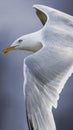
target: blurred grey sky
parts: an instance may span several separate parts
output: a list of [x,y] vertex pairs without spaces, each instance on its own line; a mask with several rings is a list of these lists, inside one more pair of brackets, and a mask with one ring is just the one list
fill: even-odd
[[[42,25],[37,17],[33,8],[32,7],[33,4],[43,4],[57,9],[65,12],[66,13],[73,15],[73,0],[0,0],[0,130],[27,130],[27,125],[26,121],[25,108],[23,92],[23,63],[24,57],[32,53],[28,52],[18,51],[14,51],[6,55],[2,55],[1,52],[1,50],[10,44],[17,38],[22,35],[36,31],[43,27],[42,26]],[[73,75],[68,81],[63,91],[62,91],[57,110],[54,110],[54,114],[57,127],[57,130],[73,130]]]

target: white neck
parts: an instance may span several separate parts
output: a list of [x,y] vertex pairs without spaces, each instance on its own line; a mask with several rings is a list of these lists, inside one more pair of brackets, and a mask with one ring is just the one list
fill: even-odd
[[35,52],[41,49],[43,45],[42,44],[40,41],[41,41],[41,33],[39,31],[37,32],[26,35],[22,37],[23,41],[23,42],[21,46],[23,46],[21,48],[22,50],[26,50]]

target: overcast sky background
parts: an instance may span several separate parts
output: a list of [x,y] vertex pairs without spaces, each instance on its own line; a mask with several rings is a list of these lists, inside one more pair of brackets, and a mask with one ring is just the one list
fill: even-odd
[[[32,7],[33,4],[43,4],[57,9],[69,14],[73,15],[73,0],[0,0],[0,130],[28,130],[26,120],[25,108],[23,90],[23,63],[24,57],[25,57],[30,54],[32,54],[30,52],[16,51],[11,52],[6,55],[2,55],[1,50],[9,45],[16,39],[20,36],[39,30],[42,26],[42,25],[37,17],[33,8]],[[61,94],[58,107],[57,110],[54,110],[54,115],[56,123],[57,129],[58,130],[73,130],[73,76],[71,76],[71,77],[66,84],[66,85]]]

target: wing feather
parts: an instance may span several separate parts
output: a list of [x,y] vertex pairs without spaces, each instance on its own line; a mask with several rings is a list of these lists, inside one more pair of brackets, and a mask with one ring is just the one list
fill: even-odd
[[[50,21],[45,27],[42,31],[41,36],[42,34],[42,42],[44,46],[41,50],[32,55],[28,57],[24,60],[24,76],[25,80],[24,85],[24,89],[26,108],[26,112],[28,124],[30,130],[56,130],[55,124],[52,112],[52,106],[56,108],[57,106],[57,102],[59,98],[59,95],[63,88],[66,82],[71,75],[73,71],[73,33],[71,25],[73,24],[73,22],[72,17],[70,17],[67,15],[66,15],[55,10],[51,10],[50,8],[44,7],[44,9],[50,17]],[[42,6],[38,6],[36,7],[41,9],[41,11],[43,10]],[[68,18],[70,18],[70,20],[71,24],[68,24],[69,22]],[[44,19],[44,23],[42,19],[42,22],[44,25],[45,21]],[[50,25],[48,29],[48,24]],[[53,13],[49,13],[49,11],[51,12]],[[39,18],[41,13],[39,14]]]
[[41,9],[43,8],[41,8],[37,5],[32,6],[36,9],[36,13],[43,25],[45,25],[49,17],[48,16],[44,10]]
[[[59,52],[59,50],[58,48],[46,48],[45,46],[40,52],[36,53],[35,54],[31,56],[26,59],[24,65],[25,63],[26,67],[24,71],[26,71],[25,75],[24,75],[26,79],[25,90],[26,96],[26,110],[28,122],[30,130],[32,129],[37,130],[37,129],[40,130],[40,129],[42,130],[46,129],[47,130],[56,130],[54,120],[52,113],[52,106],[57,107],[57,101],[59,98],[59,94],[62,90],[67,80],[72,73],[73,69],[73,52],[69,52],[69,56],[64,48],[62,51],[61,47]],[[60,50],[61,52],[60,54]],[[48,49],[48,52],[47,50]]]

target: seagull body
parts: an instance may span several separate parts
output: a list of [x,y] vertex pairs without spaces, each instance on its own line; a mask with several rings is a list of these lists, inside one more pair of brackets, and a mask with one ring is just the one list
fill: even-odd
[[43,28],[38,31],[21,37],[14,41],[12,45],[2,51],[4,52],[2,53],[6,53],[12,50],[25,50],[34,52],[36,52],[31,55],[25,58],[24,61],[24,93],[25,99],[26,111],[28,126],[30,130],[56,130],[55,122],[54,119],[52,111],[52,107],[58,108],[57,107],[57,102],[59,98],[59,95],[68,79],[71,75],[73,71],[73,17],[69,15],[52,8],[46,6],[40,5],[34,5],[35,10],[36,8],[36,13],[41,21],[43,25]]

